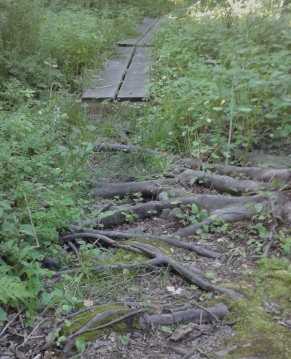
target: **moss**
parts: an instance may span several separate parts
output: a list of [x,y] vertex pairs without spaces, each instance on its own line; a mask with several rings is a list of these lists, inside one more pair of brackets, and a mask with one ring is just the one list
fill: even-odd
[[143,262],[148,259],[145,255],[135,253],[125,249],[117,249],[115,255],[108,260],[109,263],[112,264],[133,264],[141,262]]
[[172,254],[169,244],[158,239],[146,238],[135,238],[130,241],[127,242],[133,244],[136,242],[138,242],[152,245],[162,252],[162,254],[169,256],[173,255]]
[[[85,313],[78,314],[70,319],[72,323],[69,327],[65,327],[62,331],[62,335],[67,336],[77,332],[79,330],[93,318],[98,314],[110,310],[117,310],[118,312],[113,314],[106,318],[93,325],[93,327],[101,326],[114,320],[119,318],[127,313],[128,313],[128,309],[125,309],[123,304],[110,304],[106,305],[102,305],[98,306],[91,310]],[[105,328],[83,334],[78,336],[86,341],[94,341],[104,335],[109,335],[113,331],[124,335],[130,330],[126,321],[121,321]],[[140,327],[134,316],[132,317],[131,326],[139,331]]]
[[286,359],[291,358],[291,341],[290,330],[277,322],[284,319],[290,319],[291,301],[290,303],[291,293],[291,289],[289,276],[285,276],[275,279],[257,272],[253,280],[253,284],[246,295],[246,299],[231,299],[224,296],[223,302],[227,305],[231,312],[227,320],[238,323],[234,325],[235,333],[228,345],[238,344],[238,349],[224,358],[232,358],[254,356],[266,358]]

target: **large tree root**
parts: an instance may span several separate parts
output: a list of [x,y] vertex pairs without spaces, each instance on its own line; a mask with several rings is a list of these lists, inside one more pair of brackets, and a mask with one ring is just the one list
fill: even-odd
[[129,144],[125,145],[121,144],[99,143],[95,142],[94,147],[93,147],[95,152],[106,151],[116,151],[131,152],[148,153],[152,155],[159,156],[163,155],[159,152],[154,150],[143,148],[142,147]]
[[[76,337],[89,332],[96,331],[112,326],[122,321],[130,319],[133,324],[133,317],[137,317],[135,319],[143,330],[147,330],[151,325],[174,325],[178,323],[183,324],[187,324],[191,323],[198,324],[209,323],[214,321],[216,322],[223,319],[227,315],[229,314],[228,308],[222,303],[218,303],[216,306],[205,309],[195,309],[192,307],[188,307],[183,310],[174,310],[169,314],[148,314],[148,312],[153,311],[153,308],[130,309],[126,308],[110,310],[107,310],[96,315],[77,331],[66,338],[66,340],[62,343],[64,347],[64,352],[68,352],[71,348]],[[111,317],[120,314],[120,316],[113,320],[110,320]],[[101,325],[97,324],[105,321],[108,317],[108,322]]]
[[[149,266],[160,266],[158,265],[168,266],[177,272],[191,283],[195,284],[200,288],[206,291],[218,291],[216,292],[227,294],[231,296],[236,297],[242,298],[243,295],[233,290],[226,288],[218,286],[199,277],[198,275],[177,262],[168,256],[164,254],[154,246],[149,244],[142,243],[137,241],[134,241],[129,245],[116,241],[102,235],[91,233],[82,233],[78,234],[62,237],[62,241],[72,240],[79,238],[93,238],[99,241],[104,243],[109,244],[113,247],[118,248],[122,248],[131,251],[135,253],[141,253],[153,259],[153,260],[143,263],[143,265],[139,264],[140,267]],[[103,268],[107,270],[108,266],[101,266]],[[119,266],[120,270],[125,267]],[[94,268],[98,271],[98,267]],[[116,265],[114,268],[117,269]]]
[[[260,195],[248,197],[235,197],[219,195],[194,195],[186,197],[179,197],[166,201],[151,201],[136,205],[128,206],[124,206],[119,209],[115,207],[108,207],[110,212],[106,217],[103,213],[102,218],[96,220],[96,226],[100,225],[104,229],[123,224],[127,221],[128,216],[133,216],[137,220],[153,217],[161,214],[163,210],[183,206],[190,206],[194,204],[200,209],[206,209],[209,213],[211,222],[215,219],[220,218],[226,222],[233,222],[246,220],[250,220],[255,213],[255,212],[251,207],[251,205],[261,204],[263,206],[263,210],[268,210],[272,206],[272,211],[279,215],[282,215],[282,210],[286,202],[283,196],[273,191],[272,195],[274,199],[270,200],[267,196],[262,196]],[[86,225],[86,222],[81,222],[76,225]],[[178,236],[182,236],[180,234],[174,233]],[[194,233],[192,231],[189,235]]]
[[[94,240],[96,245],[126,250],[140,256],[138,262],[129,264],[117,264],[104,262],[91,267],[92,272],[101,273],[108,271],[139,270],[160,270],[165,267],[178,274],[186,281],[195,285],[205,291],[216,292],[236,298],[243,298],[242,294],[232,289],[217,285],[205,279],[200,269],[184,265],[175,258],[175,247],[194,252],[199,255],[218,260],[221,254],[194,244],[182,239],[193,236],[197,237],[197,231],[207,227],[214,231],[220,224],[241,221],[251,221],[258,211],[269,213],[276,224],[280,217],[285,221],[291,220],[291,205],[286,190],[291,177],[291,170],[287,168],[272,168],[244,167],[202,164],[203,171],[197,170],[197,162],[188,160],[183,162],[192,168],[181,168],[164,179],[139,182],[117,183],[105,183],[93,182],[92,196],[112,200],[109,204],[97,206],[98,214],[93,219],[80,221],[69,226],[70,233],[60,239],[66,243],[81,238]],[[163,313],[149,314],[151,308],[133,309],[123,308],[117,319],[111,315],[119,312],[108,310],[95,316],[84,326],[67,338],[64,350],[69,350],[76,337],[87,332],[113,325],[120,321],[127,321],[134,317],[138,319],[141,326],[158,325],[171,325],[177,323],[201,323],[221,320],[229,311],[222,303],[214,307],[205,309],[185,308],[165,314]],[[163,221],[174,221],[174,230],[166,235],[154,235],[147,233],[135,233],[133,229],[128,231],[112,230],[113,227],[154,217],[159,215]],[[147,151],[131,144],[123,145],[100,144],[95,143],[95,151],[110,150],[145,152],[161,156],[161,152]],[[182,226],[179,215],[193,209],[206,212],[203,220]],[[125,204],[119,205],[117,200],[137,193],[143,197],[143,202],[133,205]],[[80,268],[74,268],[54,274],[56,275],[76,273]],[[191,193],[199,187],[205,187],[202,194]],[[185,358],[191,356],[194,349],[185,354]],[[159,241],[170,246],[169,252]],[[103,323],[107,317],[108,323]],[[209,193],[214,190],[214,194]]]
[[96,182],[92,182],[95,188],[91,191],[91,195],[100,197],[105,198],[113,198],[117,196],[122,199],[124,196],[139,193],[144,197],[149,198],[156,198],[160,192],[168,189],[170,185],[173,185],[177,183],[177,179],[164,179],[162,180],[154,180],[138,182],[112,183]]
[[[283,168],[273,168],[251,167],[243,167],[227,165],[227,166],[220,164],[213,164],[203,163],[199,165],[205,170],[203,171],[214,171],[222,175],[229,175],[227,176],[236,175],[234,176],[242,175],[245,177],[250,178],[255,181],[270,182],[277,178],[282,181],[291,181],[291,169]],[[193,169],[198,169],[198,162],[190,159],[187,159],[182,162],[189,166]]]

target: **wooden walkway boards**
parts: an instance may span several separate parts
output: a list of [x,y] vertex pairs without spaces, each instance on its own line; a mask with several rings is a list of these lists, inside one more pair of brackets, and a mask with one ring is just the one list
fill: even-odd
[[103,72],[95,82],[92,87],[88,89],[82,97],[82,102],[101,102],[105,100],[114,101],[114,100],[123,101],[141,101],[147,99],[147,88],[146,84],[149,77],[150,49],[152,38],[162,19],[149,18],[145,18],[141,24],[137,28],[138,37],[127,39],[118,43],[116,49],[117,59],[107,61]]

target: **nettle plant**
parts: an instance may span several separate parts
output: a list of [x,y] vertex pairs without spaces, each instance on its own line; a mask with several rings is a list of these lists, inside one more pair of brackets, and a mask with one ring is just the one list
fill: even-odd
[[289,121],[291,109],[290,87],[291,79],[287,59],[290,55],[290,36],[286,31],[290,26],[290,14],[275,6],[265,9],[260,1],[246,9],[240,1],[228,15],[232,20],[226,20],[223,6],[201,12],[199,6],[192,6],[187,13],[183,12],[169,18],[159,32],[155,42],[154,56],[155,60],[152,75],[151,93],[155,101],[155,107],[150,107],[141,119],[144,136],[143,141],[155,147],[168,148],[206,160],[216,161],[218,157],[228,158],[236,150],[244,154],[242,158],[244,163],[248,151],[263,144],[278,149],[286,139],[291,129]]

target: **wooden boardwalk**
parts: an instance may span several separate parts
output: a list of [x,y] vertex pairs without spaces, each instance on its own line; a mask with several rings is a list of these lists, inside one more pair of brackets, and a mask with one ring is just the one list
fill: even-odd
[[149,18],[145,18],[141,24],[137,28],[138,37],[127,39],[118,43],[116,47],[116,59],[107,61],[103,72],[95,82],[92,87],[88,89],[82,97],[82,102],[93,103],[98,103],[105,100],[112,101],[116,100],[121,101],[141,101],[147,99],[147,82],[149,78],[150,51],[151,41],[156,30],[162,19]]

